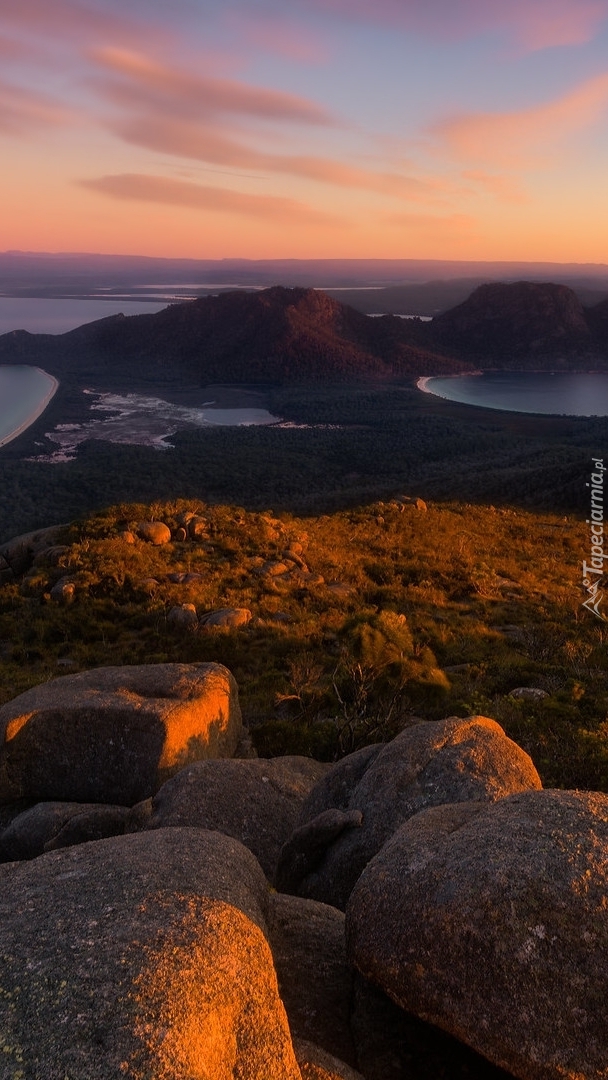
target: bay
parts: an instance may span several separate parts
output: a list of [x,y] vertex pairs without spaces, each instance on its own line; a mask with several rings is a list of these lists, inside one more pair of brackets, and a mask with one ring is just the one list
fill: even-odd
[[575,416],[608,416],[608,373],[552,373],[508,371],[479,373],[447,377],[426,377],[418,380],[418,387],[425,392],[456,402],[489,409],[550,415]]
[[58,383],[52,376],[38,368],[27,366],[0,366],[0,447],[9,442],[29,426],[44,410],[56,391]]

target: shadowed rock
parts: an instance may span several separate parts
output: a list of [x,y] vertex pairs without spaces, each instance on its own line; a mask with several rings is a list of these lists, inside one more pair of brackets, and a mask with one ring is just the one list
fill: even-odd
[[362,973],[379,985],[402,1007],[445,1029],[521,1080],[597,1080],[605,1075],[608,1050],[605,1004],[608,987],[608,920],[605,913],[608,890],[608,796],[599,793],[530,790],[473,811],[451,807],[429,809],[406,822],[364,871],[351,896],[347,913],[348,953]]
[[362,828],[344,830],[332,837],[328,832],[325,852],[317,843],[312,860],[293,857],[298,851],[306,857],[305,833],[291,839],[282,853],[277,879],[285,890],[325,902],[344,910],[349,895],[362,870],[401,824],[426,807],[446,803],[475,800],[492,802],[518,791],[541,787],[541,781],[529,756],[506,736],[502,728],[493,720],[484,717],[415,723],[382,748],[372,747],[338,763],[311,794],[303,809],[301,822],[309,821],[333,807],[349,812],[358,811],[362,814]]
[[361,1074],[347,1064],[313,1043],[299,1038],[294,1038],[293,1044],[298,1064],[300,1068],[302,1080],[364,1080]]
[[170,610],[167,616],[167,623],[177,629],[190,632],[195,631],[198,627],[198,618],[195,605],[188,603],[183,603],[185,604],[173,606]]
[[129,806],[154,794],[169,777],[194,760],[233,755],[242,734],[242,724],[236,684],[230,672],[220,664],[169,664],[101,668],[62,677],[29,690],[0,708],[0,803],[28,796],[43,801],[102,802]]
[[347,831],[361,827],[363,818],[361,811],[357,810],[344,811],[330,808],[296,829],[281,850],[276,877],[277,888],[282,891],[296,894],[300,883],[314,873],[325,858],[326,853],[333,843]]
[[251,1080],[300,1080],[284,1010],[279,998],[271,953],[263,932],[267,883],[255,859],[243,846],[225,836],[194,829],[172,829],[115,838],[47,854],[32,862],[0,866],[0,972],[3,1049],[1,1075],[63,1080],[67,1076],[89,1080],[182,1080],[186,1077],[216,1080],[239,1076]]
[[286,756],[270,760],[250,759],[202,761],[188,766],[163,785],[152,801],[151,814],[145,827],[156,828],[185,825],[218,830],[239,840],[255,854],[268,878],[273,880],[281,847],[294,828],[299,812],[308,792],[331,767],[304,757]]
[[293,1036],[312,1041],[352,1066],[357,1065],[354,1043],[350,1027],[353,987],[353,970],[346,957],[343,912],[324,904],[275,892],[270,898],[267,919],[269,939],[278,979],[280,996],[285,1006]]
[[5,861],[35,858],[47,851],[117,835],[123,833],[129,811],[127,807],[92,804],[82,804],[58,802],[43,802],[19,814],[0,835],[0,858]]

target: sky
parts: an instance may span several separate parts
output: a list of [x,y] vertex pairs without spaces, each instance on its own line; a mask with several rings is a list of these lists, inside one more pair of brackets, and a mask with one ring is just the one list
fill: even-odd
[[0,250],[97,252],[195,258],[389,258],[608,262],[608,0],[169,0],[0,0]]

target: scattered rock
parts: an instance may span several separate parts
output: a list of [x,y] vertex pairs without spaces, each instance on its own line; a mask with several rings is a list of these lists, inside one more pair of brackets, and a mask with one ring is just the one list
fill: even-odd
[[188,535],[186,529],[180,526],[175,531],[173,538],[175,541],[181,543],[186,541]]
[[128,545],[132,545],[136,543],[137,539],[135,535],[132,531],[128,530],[123,530],[118,534],[120,539]]
[[290,569],[285,561],[265,561],[259,568],[258,573],[272,577],[274,577],[287,573]]
[[66,605],[72,603],[75,597],[76,589],[76,584],[73,579],[67,577],[63,577],[50,589],[50,596],[52,600],[62,603]]
[[197,516],[194,511],[183,511],[178,513],[175,518],[177,526],[182,527],[187,527],[190,521]]
[[189,603],[185,603],[171,608],[167,616],[167,623],[179,629],[190,631],[195,631],[198,627],[198,617],[195,605]]
[[294,576],[298,582],[310,587],[314,587],[322,585],[325,583],[325,579],[323,575],[314,572],[297,570],[294,575]]
[[604,1074],[608,1057],[608,1033],[603,1012],[607,988],[608,924],[605,911],[608,888],[608,795],[587,792],[527,791],[473,809],[437,808],[418,814],[403,825],[364,871],[351,896],[347,914],[348,953],[362,973],[378,984],[401,1006],[452,1033],[499,1066],[523,1080],[555,1080],[559,1077],[595,1080]]
[[239,840],[253,852],[269,880],[273,880],[281,847],[292,832],[304,801],[311,789],[330,767],[306,757],[286,756],[269,760],[247,759],[199,761],[183,769],[160,789],[153,800],[148,828],[187,826],[218,830]]
[[199,540],[208,538],[209,530],[209,523],[207,519],[201,516],[194,515],[189,518],[187,525],[189,538],[193,540]]
[[27,796],[43,801],[101,802],[129,806],[156,793],[166,780],[194,760],[232,755],[241,737],[242,725],[236,682],[223,665],[201,663],[148,665],[101,668],[65,676],[35,687],[0,708],[0,803]]
[[394,505],[403,512],[406,506],[411,507],[419,511],[426,512],[428,508],[426,502],[421,498],[404,495],[400,495],[395,498],[393,505]]
[[545,690],[539,688],[527,687],[518,687],[509,692],[509,697],[515,699],[539,701],[550,696]]
[[363,813],[362,828],[347,829],[333,837],[327,834],[327,848],[322,854],[317,846],[313,851],[317,865],[311,864],[307,850],[310,841],[302,831],[291,839],[281,856],[279,871],[284,890],[328,903],[343,910],[356,881],[365,866],[403,822],[428,806],[471,800],[495,801],[515,792],[541,786],[540,778],[529,756],[506,736],[502,728],[493,720],[484,717],[452,718],[442,721],[422,722],[409,727],[385,746],[367,748],[369,757],[362,751],[340,762],[311,794],[302,811],[301,823],[310,822],[331,807]]
[[267,883],[253,856],[233,839],[196,829],[170,829],[109,839],[43,855],[36,861],[0,866],[0,955],[2,959],[4,1077],[19,1075],[61,1080],[66,1076],[100,1080],[182,1079],[195,1076],[218,1080],[237,1075],[250,1080],[300,1080],[284,1009],[279,998],[271,953],[263,932]]
[[200,621],[200,625],[206,628],[219,627],[238,627],[246,625],[252,619],[252,614],[250,610],[245,608],[223,608],[201,617]]
[[341,582],[331,582],[326,584],[328,589],[339,599],[346,599],[352,596],[356,591],[355,587]]
[[82,804],[59,802],[41,802],[19,814],[0,835],[0,859],[4,861],[32,859],[47,851],[123,833],[129,811],[127,807],[92,804]]
[[157,546],[163,545],[171,541],[171,532],[167,525],[161,522],[153,521],[145,521],[139,523],[137,527],[137,534],[143,540]]

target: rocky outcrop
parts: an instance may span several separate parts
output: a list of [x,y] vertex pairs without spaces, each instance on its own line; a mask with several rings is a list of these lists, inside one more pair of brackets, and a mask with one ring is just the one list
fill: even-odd
[[608,795],[587,792],[527,791],[488,805],[432,808],[406,821],[364,871],[352,894],[347,911],[348,954],[364,974],[382,987],[400,1006],[445,1029],[521,1080],[596,1080],[605,1075],[608,1047],[604,1008],[607,990],[608,926],[605,903],[608,890]]
[[[529,756],[507,737],[498,723],[483,716],[464,719],[455,718],[434,722],[422,722],[404,730],[399,736],[383,747],[371,747],[341,761],[310,795],[303,808],[298,831],[288,842],[281,854],[277,875],[283,889],[344,909],[350,893],[363,869],[403,822],[427,807],[457,801],[478,800],[492,802],[518,791],[541,787],[541,781]],[[332,834],[324,816],[329,812],[362,815],[361,827],[343,827]],[[327,841],[323,849],[323,830]],[[357,826],[353,818],[348,824]]]
[[279,997],[272,957],[264,932],[267,883],[253,856],[242,845],[220,834],[194,829],[173,829],[110,839],[44,855],[35,861],[0,867],[0,947],[3,1077],[28,1076],[56,1080],[69,1076],[92,1080],[145,1080],[184,1080],[185,1076],[219,1080],[238,1075],[249,1080],[300,1080],[285,1013]]
[[237,839],[254,853],[269,880],[273,880],[281,847],[292,832],[304,801],[311,789],[331,767],[304,757],[286,756],[269,760],[218,760],[197,762],[188,766],[163,785],[152,801],[150,817],[145,824],[149,828],[192,826],[218,830]]
[[102,802],[129,806],[156,793],[163,783],[187,764],[198,759],[232,756],[243,733],[236,683],[228,670],[219,664],[162,664],[97,669],[62,677],[29,690],[0,708],[0,803],[26,797],[44,801]]

